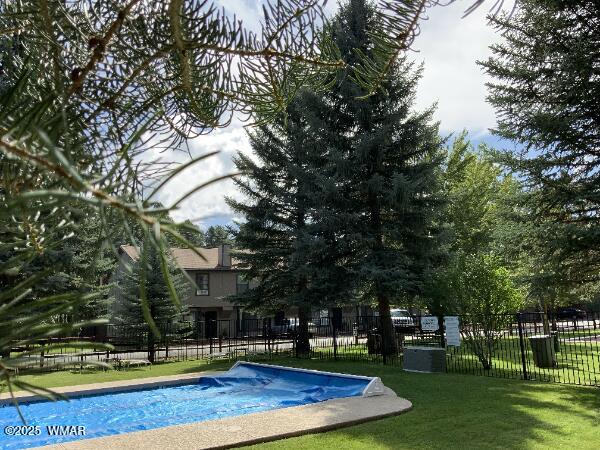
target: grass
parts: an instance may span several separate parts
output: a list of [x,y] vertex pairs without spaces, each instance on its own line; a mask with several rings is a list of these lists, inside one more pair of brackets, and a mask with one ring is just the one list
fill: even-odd
[[[565,383],[595,385],[600,384],[600,344],[593,342],[572,342],[560,341],[560,352],[556,353],[557,368],[540,368],[535,365],[530,345],[525,341],[526,348],[525,355],[530,378],[542,381],[553,381]],[[494,352],[492,374],[497,377],[520,378],[522,374],[522,366],[519,339],[516,337],[500,339]],[[449,348],[447,361],[449,366],[449,370],[453,372],[472,373],[484,373],[483,368],[468,346],[464,342],[459,349]]]
[[[600,392],[597,388],[538,383],[454,374],[411,374],[402,372],[399,368],[361,362],[313,360],[299,360],[288,358],[270,361],[274,363],[321,370],[380,376],[385,384],[413,403],[415,409],[403,415],[321,434],[303,436],[253,447],[263,449],[275,448],[298,449],[445,449],[451,448],[470,449],[597,449],[600,441]],[[122,371],[78,373],[58,372],[39,375],[25,375],[21,378],[47,387],[51,387],[182,373],[225,368],[232,364],[225,361],[208,364],[195,361],[155,365],[151,370],[145,369]]]
[[95,369],[87,370],[83,370],[80,374],[79,370],[46,372],[19,376],[19,379],[39,386],[49,388],[124,380],[180,374],[210,370],[226,370],[232,363],[226,360],[209,363],[204,360],[191,360],[181,362],[156,364],[151,367],[138,367],[125,370],[108,370],[104,371]]
[[[600,343],[585,341],[574,341],[560,340],[560,352],[556,353],[557,367],[553,368],[540,368],[535,365],[532,350],[527,338],[524,339],[525,355],[527,363],[528,376],[532,379],[540,381],[551,381],[571,384],[600,385]],[[497,341],[492,360],[492,368],[488,374],[480,362],[464,339],[459,347],[447,347],[447,361],[449,372],[456,373],[486,375],[503,378],[522,379],[522,366],[520,345],[518,336],[504,336]],[[338,346],[338,357],[344,359],[361,359],[381,362],[381,356],[373,355],[368,355],[366,343],[362,342],[357,345],[353,343]],[[326,346],[318,347],[313,349],[314,355],[333,358],[333,347],[328,342]],[[402,356],[393,361],[397,365],[402,366]],[[406,340],[404,345],[415,345],[412,341]],[[425,342],[433,343],[431,339]]]

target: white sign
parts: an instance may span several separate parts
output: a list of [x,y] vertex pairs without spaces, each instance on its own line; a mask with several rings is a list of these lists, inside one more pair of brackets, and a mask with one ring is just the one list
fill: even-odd
[[439,328],[438,318],[435,316],[425,316],[421,317],[421,327],[422,331],[437,331]]
[[460,332],[459,327],[459,318],[456,316],[445,316],[444,319],[445,328],[446,336],[446,342],[447,346],[460,346],[461,340]]

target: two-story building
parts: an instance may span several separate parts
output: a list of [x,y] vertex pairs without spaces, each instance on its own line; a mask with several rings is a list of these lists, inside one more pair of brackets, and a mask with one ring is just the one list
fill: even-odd
[[[233,304],[226,298],[249,289],[252,285],[243,276],[244,271],[238,267],[238,262],[231,254],[231,246],[226,244],[213,248],[196,248],[196,251],[184,248],[174,248],[170,249],[173,259],[195,282],[191,296],[182,299],[183,304],[188,307],[190,316],[185,319],[195,322],[204,322],[209,329],[205,330],[207,335],[237,335],[253,330],[261,330],[263,318],[258,318],[251,313],[244,312],[242,307]],[[330,319],[349,322],[358,321],[364,316],[373,315],[370,307],[354,305],[313,310],[312,324],[316,326],[328,324]],[[115,293],[115,301],[112,308],[112,315],[117,316],[120,304],[119,293],[119,273],[125,264],[129,264],[139,258],[138,248],[130,245],[124,245],[119,248],[120,264],[113,280],[117,286]],[[287,323],[296,323],[297,309],[292,307],[264,319],[276,325]]]
[[[196,285],[192,291],[192,295],[181,300],[190,310],[189,321],[242,320],[242,310],[225,299],[231,295],[242,292],[248,289],[249,283],[242,277],[243,271],[238,269],[236,259],[231,256],[231,245],[225,244],[214,248],[196,248],[196,250],[181,248],[174,248],[170,250],[174,261],[181,268],[194,280]],[[131,263],[139,258],[138,249],[131,245],[124,245],[119,248],[120,264]],[[118,302],[114,307],[118,308]]]

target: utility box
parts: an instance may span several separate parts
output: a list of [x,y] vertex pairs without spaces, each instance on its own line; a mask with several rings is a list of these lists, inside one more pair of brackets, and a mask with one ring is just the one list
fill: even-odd
[[529,339],[532,350],[535,363],[537,367],[544,368],[552,368],[557,366],[557,362],[556,357],[553,337],[549,335],[539,335],[537,336],[531,336]]
[[416,346],[412,347],[405,347],[403,355],[403,368],[405,371],[416,372],[425,372],[429,373],[436,372],[446,372],[446,349],[439,347]]

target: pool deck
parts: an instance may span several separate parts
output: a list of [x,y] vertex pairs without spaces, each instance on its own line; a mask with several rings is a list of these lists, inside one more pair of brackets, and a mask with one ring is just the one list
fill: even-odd
[[[323,402],[201,422],[190,423],[97,438],[87,439],[40,447],[44,449],[83,450],[97,450],[109,448],[130,449],[187,450],[229,448],[276,440],[311,433],[321,432],[400,414],[411,409],[412,405],[408,400],[398,397],[390,388],[385,388],[384,395],[369,397],[355,397],[334,399]],[[151,386],[185,384],[191,379],[214,374],[218,372],[201,372],[182,375],[168,376],[57,388],[54,390],[66,394],[111,392],[116,390],[121,391],[125,388],[137,389]],[[19,393],[20,401],[26,401],[36,397],[30,394]],[[0,402],[6,402],[6,395],[1,395]]]

